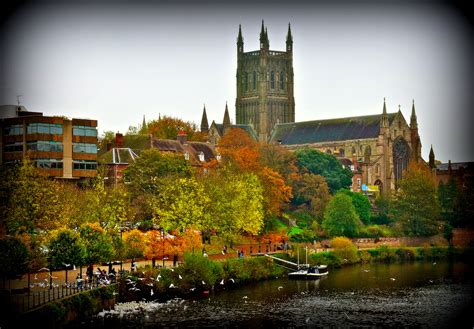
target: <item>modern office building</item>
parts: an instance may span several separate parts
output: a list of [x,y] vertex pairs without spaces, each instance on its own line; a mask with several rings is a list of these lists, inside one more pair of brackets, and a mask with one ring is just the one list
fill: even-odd
[[5,165],[16,163],[27,157],[39,169],[42,174],[53,177],[67,179],[79,179],[97,176],[97,121],[86,119],[74,119],[58,116],[44,116],[41,112],[29,112],[22,106],[6,105],[0,107],[0,164]]

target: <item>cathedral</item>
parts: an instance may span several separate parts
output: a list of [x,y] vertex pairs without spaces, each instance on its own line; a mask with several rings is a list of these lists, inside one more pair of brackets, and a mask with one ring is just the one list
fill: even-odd
[[203,111],[201,131],[208,133],[210,143],[216,145],[228,128],[242,128],[256,140],[262,143],[277,143],[290,149],[311,148],[334,155],[352,170],[354,174],[353,191],[374,191],[383,192],[395,189],[410,161],[424,161],[421,157],[421,144],[414,101],[412,106],[409,124],[405,119],[399,107],[397,112],[388,112],[386,103],[384,99],[380,114],[363,116],[301,122],[295,122],[294,78],[293,73],[293,42],[290,24],[286,38],[286,51],[278,51],[270,50],[267,30],[262,22],[260,37],[260,50],[248,52],[244,52],[244,42],[240,25],[237,40],[237,71],[236,78],[237,94],[235,106],[236,110],[236,124],[231,123],[228,108],[226,103],[223,124],[217,124],[213,121],[209,127],[205,107]]

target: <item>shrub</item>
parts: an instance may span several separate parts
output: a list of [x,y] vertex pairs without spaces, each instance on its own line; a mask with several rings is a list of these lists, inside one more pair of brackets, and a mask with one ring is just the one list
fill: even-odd
[[357,249],[350,239],[343,237],[337,237],[331,240],[331,245],[334,249],[334,253],[341,259],[343,263],[354,263],[360,260],[357,255]]

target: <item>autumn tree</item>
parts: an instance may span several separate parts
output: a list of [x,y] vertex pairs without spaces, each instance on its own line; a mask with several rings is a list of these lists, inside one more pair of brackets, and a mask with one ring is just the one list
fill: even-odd
[[332,155],[328,154],[312,149],[301,149],[294,151],[298,161],[298,166],[302,172],[307,171],[314,174],[320,175],[324,177],[330,189],[333,194],[341,188],[349,188],[352,183],[352,172],[348,169],[343,167],[341,163]]
[[309,173],[305,173],[300,176],[292,180],[293,185],[294,197],[292,200],[293,204],[300,207],[305,206],[313,216],[321,222],[323,218],[325,209],[331,197],[328,186],[325,180],[322,176]]
[[290,180],[294,175],[298,173],[297,159],[294,153],[290,151],[285,147],[281,145],[273,143],[269,143],[260,146],[260,161],[262,166],[270,168],[275,171],[279,173],[286,181]]
[[438,232],[440,213],[438,200],[436,196],[436,189],[434,181],[429,170],[421,164],[415,163],[410,163],[409,167],[404,176],[398,183],[398,187],[393,206],[393,215],[403,231],[406,235],[423,236],[432,235]]
[[199,141],[203,141],[204,136],[198,132],[196,124],[176,118],[171,117],[167,116],[162,116],[157,120],[153,120],[147,123],[145,129],[141,129],[139,133],[151,134],[154,138],[176,140],[177,136],[180,131],[184,131],[186,134],[189,140]]
[[243,129],[237,128],[230,128],[220,140],[217,146],[217,150],[221,155],[224,161],[225,162],[229,162],[236,166],[239,169],[243,171],[250,171],[255,172],[261,169],[259,146],[257,142],[252,139]]
[[129,258],[134,259],[142,257],[144,255],[146,247],[146,240],[144,234],[140,231],[136,229],[131,229],[133,230],[123,232],[123,237],[125,252],[126,257]]
[[275,215],[280,215],[282,210],[289,202],[293,196],[292,191],[292,187],[286,184],[284,178],[276,171],[268,167],[264,167],[260,175],[264,189],[264,196],[265,208],[268,215],[277,214]]
[[361,224],[351,198],[344,193],[338,192],[333,197],[326,208],[323,221],[322,226],[329,236],[340,236],[353,237],[357,235]]

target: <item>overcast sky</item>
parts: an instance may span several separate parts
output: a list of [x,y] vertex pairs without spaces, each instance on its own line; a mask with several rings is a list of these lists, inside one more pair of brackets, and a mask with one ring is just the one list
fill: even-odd
[[418,1],[402,2],[339,2],[329,5],[325,2],[223,2],[151,2],[83,1],[67,2],[24,2],[11,10],[1,24],[1,67],[0,104],[16,104],[18,94],[22,105],[33,111],[40,111],[47,115],[64,115],[69,117],[98,119],[99,133],[107,130],[126,132],[129,126],[141,124],[144,114],[147,120],[156,119],[160,113],[200,124],[202,109],[205,103],[209,121],[222,122],[226,100],[229,105],[231,117],[235,123],[236,71],[236,41],[238,26],[242,24],[245,51],[257,50],[262,18],[267,26],[271,50],[284,50],[286,33],[290,21],[294,43],[294,60],[296,121],[301,121],[382,113],[383,97],[387,97],[388,112],[397,112],[399,103],[408,122],[413,98],[416,106],[423,156],[427,161],[431,143],[438,159],[444,162],[474,161],[472,104],[473,80],[472,26],[460,10],[443,2]]

